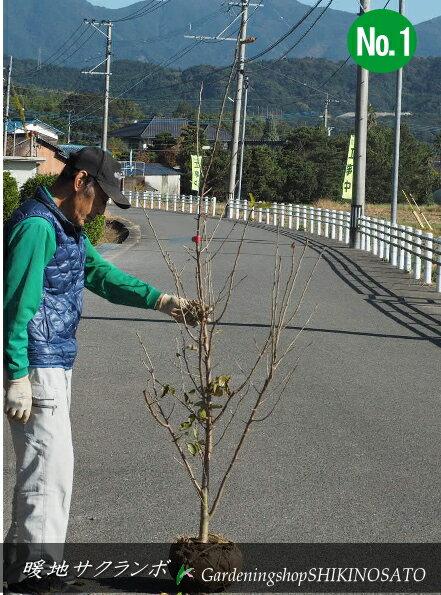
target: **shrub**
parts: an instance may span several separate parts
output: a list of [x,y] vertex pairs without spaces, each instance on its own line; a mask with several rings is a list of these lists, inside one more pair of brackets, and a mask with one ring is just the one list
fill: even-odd
[[43,174],[38,174],[33,177],[28,179],[25,183],[21,188],[20,193],[20,203],[28,199],[33,197],[38,186],[43,186],[50,187],[54,183],[58,176],[59,175]]
[[93,220],[89,222],[84,225],[84,231],[92,244],[96,245],[103,235],[105,228],[105,217],[102,215],[97,215]]
[[7,171],[3,171],[3,223],[10,217],[14,210],[18,207],[20,203],[19,198],[19,193],[17,183],[14,177]]

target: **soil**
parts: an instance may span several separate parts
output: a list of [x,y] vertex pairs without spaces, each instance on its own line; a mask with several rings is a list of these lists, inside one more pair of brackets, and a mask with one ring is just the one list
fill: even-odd
[[124,240],[128,238],[129,232],[122,219],[110,216],[106,214],[106,225],[104,233],[101,239],[98,243],[98,245],[106,243],[115,243],[119,244],[124,242]]
[[202,578],[205,568],[212,568],[216,572],[230,573],[234,569],[241,570],[243,563],[242,555],[236,544],[220,536],[209,534],[209,543],[202,543],[191,537],[180,537],[177,543],[172,544],[169,553],[170,562],[168,566],[171,575],[175,578],[183,564],[185,568],[192,568],[192,579],[185,575],[180,586],[182,592],[191,593],[205,593],[222,592],[231,584],[227,578],[205,582]]

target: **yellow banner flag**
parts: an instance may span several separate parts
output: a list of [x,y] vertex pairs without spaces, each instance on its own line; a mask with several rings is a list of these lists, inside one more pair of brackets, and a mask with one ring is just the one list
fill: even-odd
[[195,155],[191,155],[192,171],[192,190],[199,191],[200,182],[201,176],[201,171],[202,157]]
[[345,174],[343,184],[342,198],[348,200],[352,200],[353,188],[353,177],[354,163],[355,141],[355,136],[351,134],[350,139],[347,161],[345,169]]

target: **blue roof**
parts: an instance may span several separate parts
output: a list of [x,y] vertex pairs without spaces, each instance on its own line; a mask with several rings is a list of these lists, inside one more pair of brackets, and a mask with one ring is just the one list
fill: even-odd
[[[25,117],[26,124],[30,124],[39,123],[43,124],[46,127],[58,133],[65,134],[53,126],[44,122],[37,118]],[[22,120],[19,118],[11,118],[8,122],[8,127],[7,132],[13,133],[16,127],[22,128],[23,126]]]
[[78,151],[85,147],[85,145],[81,145],[65,144],[67,145],[58,144],[57,147],[64,153],[66,157],[69,157],[71,153]]
[[144,175],[181,175],[181,172],[177,170],[162,164],[158,163],[144,163]]

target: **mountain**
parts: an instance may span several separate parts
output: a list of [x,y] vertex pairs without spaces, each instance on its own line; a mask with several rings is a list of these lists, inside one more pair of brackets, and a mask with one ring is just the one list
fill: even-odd
[[418,45],[416,55],[425,57],[430,56],[441,56],[441,16],[422,23],[421,23],[415,27],[417,33]]
[[[72,66],[94,67],[104,53],[104,38],[90,25],[82,24],[83,18],[113,21],[113,58],[137,60],[182,69],[198,64],[225,65],[232,61],[235,46],[233,41],[196,41],[184,38],[184,34],[214,36],[218,34],[233,20],[238,11],[223,0],[170,0],[152,11],[149,0],[118,9],[110,9],[93,5],[85,0],[4,0],[4,53],[19,58],[36,58],[40,56],[43,63],[47,62]],[[324,9],[319,7],[299,27],[296,31],[272,51],[265,54],[264,59],[277,59],[305,34],[305,38],[289,53],[289,57],[306,56],[338,60],[347,58],[346,34],[356,14],[330,9],[326,10],[308,34],[307,31]],[[247,34],[258,39],[247,47],[247,54],[250,58],[265,49],[285,33],[312,8],[295,0],[266,0],[260,8],[251,8]],[[419,39],[418,56],[441,56],[441,16],[416,26]],[[224,36],[235,37],[239,22],[237,18]],[[142,17],[130,20],[117,20],[142,10],[148,11]],[[181,56],[180,51],[194,45],[191,50]]]

